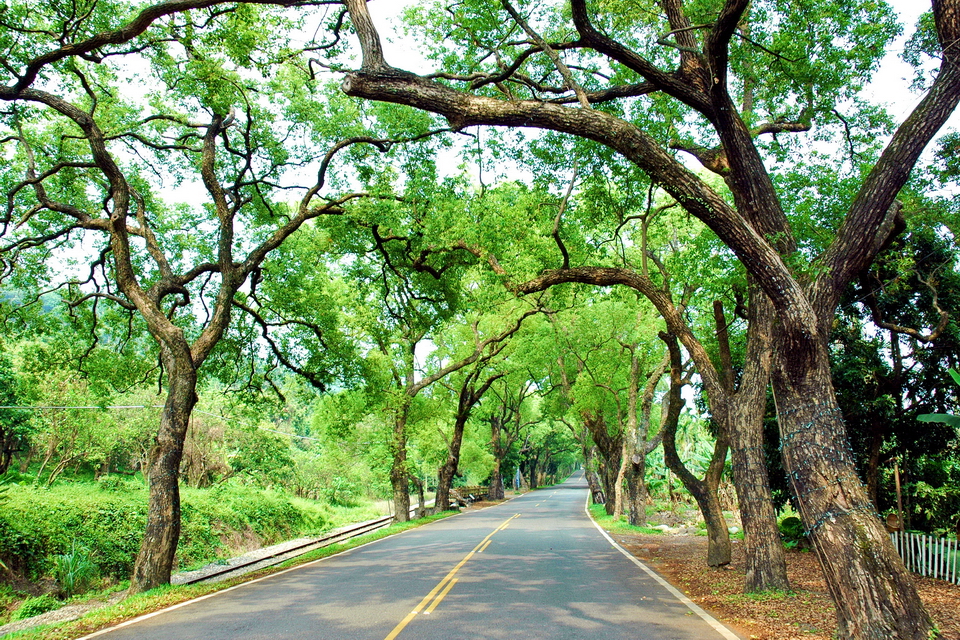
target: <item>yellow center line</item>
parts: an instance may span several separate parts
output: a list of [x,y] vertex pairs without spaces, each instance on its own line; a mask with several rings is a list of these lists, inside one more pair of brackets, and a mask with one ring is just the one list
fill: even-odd
[[[488,535],[455,566],[420,602],[386,637],[385,640],[394,640],[424,607],[437,595],[437,599],[425,613],[432,611],[439,602],[449,592],[456,580],[454,576],[484,544],[488,543],[493,535],[505,528],[511,521],[522,514],[518,513],[508,519],[496,529]],[[443,589],[439,596],[437,594]]]
[[477,553],[483,553],[486,548],[491,544],[492,540],[487,540],[483,545],[482,547],[478,549]]
[[453,578],[440,593],[436,598],[424,612],[424,616],[430,614],[438,605],[452,588],[458,580],[457,578]]

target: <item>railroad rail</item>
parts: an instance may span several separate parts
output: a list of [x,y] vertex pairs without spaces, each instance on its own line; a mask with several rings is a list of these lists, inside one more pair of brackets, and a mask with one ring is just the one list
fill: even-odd
[[203,582],[223,580],[233,574],[241,574],[257,569],[273,566],[294,557],[366,534],[389,526],[393,520],[393,516],[384,516],[379,518],[354,525],[338,530],[327,535],[292,546],[268,555],[231,565],[226,565],[221,569],[210,571],[203,571],[201,575],[190,577],[177,581],[178,584],[195,584]]

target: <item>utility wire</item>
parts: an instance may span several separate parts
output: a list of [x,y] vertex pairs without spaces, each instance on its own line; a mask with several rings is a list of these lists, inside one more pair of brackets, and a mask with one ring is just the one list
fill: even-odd
[[[162,409],[164,405],[116,405],[94,406],[56,406],[50,405],[20,406],[0,405],[0,409],[43,410],[94,410],[117,409],[148,409],[155,408]],[[287,437],[320,442],[321,440],[318,438],[293,434],[252,424],[247,422],[239,421],[217,414],[195,409],[191,413],[197,413],[215,417],[229,423],[236,423],[256,428],[256,429],[279,434]]]

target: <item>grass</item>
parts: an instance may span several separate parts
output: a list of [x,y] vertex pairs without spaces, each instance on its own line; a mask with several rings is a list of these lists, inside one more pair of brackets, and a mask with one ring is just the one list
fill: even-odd
[[762,602],[781,601],[797,597],[798,593],[793,591],[774,590],[750,593],[743,593],[729,594],[724,598],[731,603],[740,603],[749,601],[756,602]]
[[248,581],[273,574],[286,569],[316,561],[371,542],[412,529],[459,513],[453,510],[409,522],[393,524],[385,528],[353,539],[316,550],[289,560],[281,564],[218,583],[189,585],[167,585],[144,593],[131,596],[115,604],[92,610],[78,620],[51,625],[36,627],[5,636],[3,640],[70,640],[109,626],[186,601],[223,590]]
[[653,534],[663,534],[661,530],[652,528],[630,525],[627,521],[626,516],[620,516],[618,519],[606,514],[604,505],[590,504],[589,511],[592,518],[602,527],[609,532],[617,534],[628,533]]

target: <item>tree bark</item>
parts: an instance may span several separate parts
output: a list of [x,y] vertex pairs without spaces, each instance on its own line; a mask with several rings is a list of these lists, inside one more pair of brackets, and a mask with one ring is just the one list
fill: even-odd
[[737,402],[735,411],[731,414],[727,430],[731,435],[731,456],[734,484],[737,492],[741,521],[744,533],[745,589],[747,593],[767,591],[789,591],[790,587],[786,569],[786,560],[773,505],[764,450],[762,424],[765,405],[746,407],[744,402]]
[[590,490],[592,500],[594,504],[601,504],[605,501],[602,492],[602,486],[594,469],[595,463],[595,447],[586,439],[582,444],[582,448],[584,455],[584,474]]
[[601,458],[600,471],[600,480],[602,484],[605,498],[604,504],[607,515],[614,515],[615,507],[616,486],[621,465],[622,447],[622,434],[611,435],[608,430],[606,421],[602,415],[593,415],[587,412],[581,412],[581,418],[596,445]]
[[613,515],[616,519],[623,515],[624,511],[624,481],[627,470],[627,458],[625,454],[625,446],[622,445],[620,460],[614,484],[614,502]]
[[642,400],[639,396],[640,362],[634,348],[631,348],[631,365],[627,420],[624,438],[625,444],[624,462],[625,468],[624,478],[627,486],[627,504],[628,522],[634,526],[644,526],[646,522],[647,487],[645,481],[646,455],[651,452],[660,444],[663,435],[662,430],[654,442],[648,444],[648,434],[655,390],[669,363],[669,356],[665,357],[659,366],[649,377],[645,386]]
[[494,458],[493,468],[491,473],[487,496],[489,500],[496,501],[505,499],[505,494],[503,481],[501,471],[502,462],[509,448],[503,446],[502,438],[503,422],[502,416],[495,415],[490,417],[492,451]]
[[493,501],[500,501],[505,499],[505,492],[501,469],[502,460],[495,458],[493,468],[491,472],[490,481],[487,494],[487,499]]
[[434,510],[437,513],[451,508],[449,497],[453,479],[458,469],[461,447],[467,416],[462,417],[458,415],[455,422],[453,434],[448,449],[448,458],[438,471],[438,482]]
[[528,457],[527,461],[529,481],[529,487],[531,491],[538,488],[539,484],[537,473],[538,461],[538,457]]
[[717,492],[728,450],[725,434],[721,431],[718,435],[711,461],[703,480],[696,478],[686,467],[680,458],[676,446],[676,433],[683,402],[681,391],[685,383],[682,378],[682,365],[679,347],[674,336],[661,333],[661,337],[667,344],[670,351],[670,367],[671,383],[668,395],[668,406],[663,428],[663,441],[665,464],[681,481],[686,489],[695,499],[707,526],[708,542],[707,565],[713,567],[727,566],[731,560],[731,545],[729,533]]
[[629,524],[640,527],[646,526],[646,506],[648,493],[645,481],[646,457],[635,453],[627,461],[627,470],[626,477],[627,493],[626,510]]
[[[466,376],[458,395],[458,405],[452,437],[448,445],[448,455],[447,459],[438,472],[438,484],[434,511],[438,513],[450,508],[449,499],[449,494],[453,479],[457,472],[465,427],[473,409],[493,383],[505,374],[499,373],[487,378],[479,387],[475,387],[475,383],[482,369],[477,367]],[[500,489],[501,497],[503,492],[502,479],[500,479]],[[497,466],[497,472],[499,476],[499,460]],[[481,364],[485,364],[487,360],[483,360]]]
[[162,356],[168,375],[168,389],[159,429],[148,459],[147,474],[149,485],[149,503],[146,529],[143,541],[135,562],[130,588],[130,593],[139,593],[169,583],[181,530],[179,482],[179,469],[190,416],[197,399],[196,391],[197,375],[188,346],[184,344],[173,346],[162,344]]
[[422,518],[426,516],[425,490],[423,481],[418,477],[411,474],[410,479],[416,489],[418,498],[418,502],[416,510],[416,518]]
[[737,493],[744,536],[745,567],[745,592],[786,591],[790,589],[785,556],[772,499],[764,448],[763,427],[770,366],[770,328],[773,322],[774,310],[769,298],[751,283],[747,311],[747,345],[740,385],[736,386],[722,304],[717,302],[714,309],[723,370],[721,385],[709,398],[711,409],[722,431],[726,433],[730,444],[733,479]]
[[824,572],[829,591],[838,609],[838,637],[877,640],[888,638],[926,639],[931,623],[909,574],[904,567],[857,473],[842,417],[833,392],[826,340],[820,339],[813,354],[806,348],[804,354],[813,355],[802,368],[797,367],[786,342],[790,333],[777,331],[779,354],[773,372],[773,381],[780,431],[784,466],[800,508],[800,514]]
[[409,484],[409,470],[407,464],[407,448],[406,423],[409,404],[404,397],[404,403],[395,413],[393,432],[390,447],[392,459],[390,477],[393,494],[394,512],[394,522],[409,522],[410,503]]
[[459,458],[459,450],[454,454],[451,450],[446,461],[439,470],[434,512],[438,513],[452,508],[450,504],[450,491],[453,479],[457,471]]

